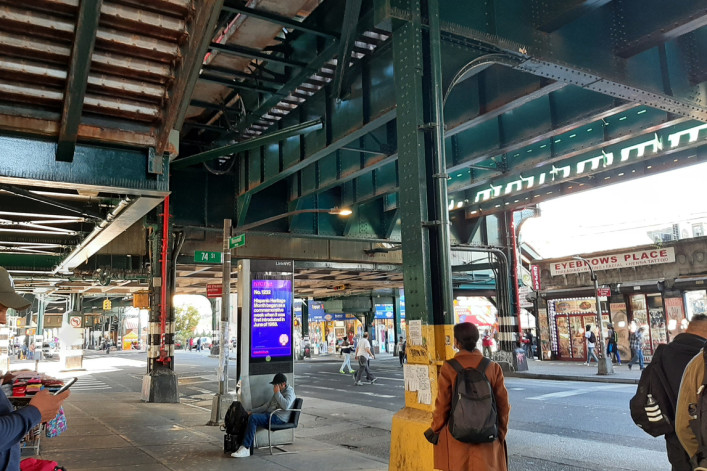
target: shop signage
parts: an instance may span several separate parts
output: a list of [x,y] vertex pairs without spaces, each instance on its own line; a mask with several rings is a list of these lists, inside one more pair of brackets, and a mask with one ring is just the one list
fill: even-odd
[[337,321],[350,320],[357,319],[355,315],[351,313],[319,313],[312,315],[310,311],[309,320],[311,322],[328,322]]
[[309,301],[308,306],[308,314],[310,319],[314,316],[324,316],[325,312],[324,306],[322,302]]
[[393,319],[394,315],[394,309],[392,304],[375,304],[375,319]]
[[541,289],[540,280],[540,269],[538,265],[531,265],[530,269],[531,275],[531,280],[532,286],[531,286],[533,290],[538,291]]
[[601,287],[597,289],[597,295],[600,297],[609,297],[611,296],[611,292],[610,287]]
[[207,298],[221,298],[222,296],[222,284],[207,284]]
[[[665,248],[653,249],[586,258],[594,270],[606,270],[639,266],[668,263],[673,263],[675,259],[674,247],[667,247]],[[553,276],[578,273],[589,272],[589,268],[584,261],[572,260],[567,261],[553,262],[550,267],[552,277]]]
[[614,166],[624,165],[630,161],[641,160],[644,156],[691,145],[700,139],[701,132],[707,130],[707,123],[696,126],[669,134],[665,131],[654,133],[644,141],[630,146],[621,148],[617,146],[604,149],[598,155],[587,157],[583,155],[572,160],[564,161],[565,165],[558,166],[554,165],[543,167],[536,171],[519,176],[513,180],[507,179],[496,180],[489,184],[489,188],[477,191],[474,197],[474,204],[513,194],[525,190],[587,174]]

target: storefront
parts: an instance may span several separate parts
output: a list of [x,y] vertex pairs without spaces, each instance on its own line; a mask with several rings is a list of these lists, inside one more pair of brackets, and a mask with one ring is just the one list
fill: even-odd
[[487,330],[492,334],[498,331],[497,314],[497,309],[488,298],[479,296],[459,296],[454,299],[454,309],[455,323],[469,322],[475,324],[479,329],[481,336]]
[[346,313],[326,313],[322,302],[310,301],[308,305],[309,309],[309,340],[313,353],[319,355],[336,353],[338,340],[346,336],[350,342],[358,331],[361,324],[354,314]]
[[[602,301],[604,346],[609,322],[613,323],[619,338],[619,351],[624,362],[630,358],[629,337],[640,327],[645,327],[644,357],[649,362],[658,345],[670,342],[677,335],[684,332],[693,315],[707,312],[707,291],[699,288],[707,282],[707,265],[704,254],[705,238],[678,240],[659,248],[653,246],[611,251],[583,256],[591,265],[597,277]],[[596,327],[596,311],[594,291],[588,268],[584,262],[570,259],[539,261],[542,288],[539,292],[539,323],[541,327],[541,350],[549,350],[553,359],[575,361],[586,358],[586,344],[583,335],[586,324]],[[543,327],[547,321],[547,331]]]
[[[556,359],[571,361],[585,361],[587,353],[585,340],[586,326],[589,325],[598,337],[596,326],[597,319],[596,300],[589,298],[562,298],[547,301],[547,307],[550,327],[551,347]],[[604,336],[607,331],[607,325],[610,321],[609,315],[603,309],[602,322]],[[597,354],[601,352],[602,346],[597,344]]]
[[375,352],[381,353],[384,352],[392,353],[396,344],[394,325],[394,308],[393,304],[376,304],[373,326],[372,340],[371,344]]

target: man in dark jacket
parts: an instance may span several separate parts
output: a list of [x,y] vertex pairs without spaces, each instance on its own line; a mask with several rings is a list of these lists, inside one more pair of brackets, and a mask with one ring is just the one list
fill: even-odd
[[[674,425],[677,400],[683,373],[687,365],[705,344],[707,337],[707,315],[701,314],[695,314],[692,318],[685,332],[678,335],[669,344],[660,346],[655,352],[652,362],[658,361],[668,381],[670,388],[667,397],[672,399],[666,414]],[[672,465],[672,471],[692,471],[689,457],[683,448],[675,432],[665,435],[668,458]]]

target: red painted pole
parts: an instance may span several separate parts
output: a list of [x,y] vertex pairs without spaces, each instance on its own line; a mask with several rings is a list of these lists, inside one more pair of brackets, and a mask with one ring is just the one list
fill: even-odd
[[170,198],[168,194],[165,198],[163,205],[163,219],[162,238],[161,261],[161,302],[160,325],[161,332],[160,341],[160,356],[158,361],[162,363],[169,363],[169,358],[166,349],[166,341],[165,336],[167,317],[167,263],[169,224],[169,202]]

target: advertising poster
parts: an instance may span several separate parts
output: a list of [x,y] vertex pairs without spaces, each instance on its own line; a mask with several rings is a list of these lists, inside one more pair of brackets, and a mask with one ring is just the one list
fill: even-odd
[[251,358],[269,359],[292,356],[292,304],[293,300],[292,281],[288,280],[253,280],[251,284],[252,288],[251,297],[252,301],[251,314]]

